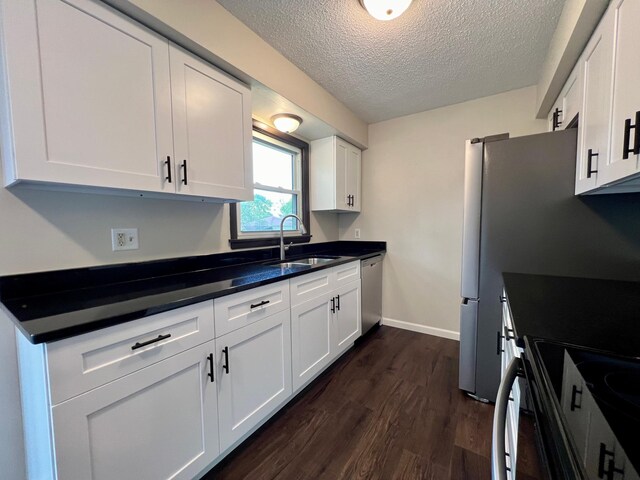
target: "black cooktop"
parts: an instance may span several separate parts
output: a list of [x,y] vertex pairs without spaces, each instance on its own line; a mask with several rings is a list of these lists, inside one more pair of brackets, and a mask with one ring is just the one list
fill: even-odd
[[543,383],[551,386],[553,401],[551,407],[560,418],[571,444],[567,447],[577,456],[587,478],[592,479],[638,479],[640,468],[640,444],[637,439],[640,432],[640,359],[614,355],[590,349],[536,339],[529,343],[538,364],[542,366]]

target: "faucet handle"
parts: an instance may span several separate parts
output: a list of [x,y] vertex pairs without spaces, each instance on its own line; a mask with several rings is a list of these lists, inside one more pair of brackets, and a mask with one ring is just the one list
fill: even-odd
[[294,243],[292,242],[291,242],[287,245],[285,245],[284,250],[287,251],[288,251],[291,246]]

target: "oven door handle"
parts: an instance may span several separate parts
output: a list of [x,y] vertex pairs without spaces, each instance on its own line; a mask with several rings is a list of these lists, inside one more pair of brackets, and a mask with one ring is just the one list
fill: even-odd
[[[498,390],[494,413],[492,436],[492,450],[491,454],[492,466],[492,480],[506,480],[507,476],[505,436],[506,418],[509,399],[512,388],[515,381],[518,376],[518,372],[521,366],[521,359],[515,356],[509,364],[507,368]],[[515,468],[512,464],[510,467]]]

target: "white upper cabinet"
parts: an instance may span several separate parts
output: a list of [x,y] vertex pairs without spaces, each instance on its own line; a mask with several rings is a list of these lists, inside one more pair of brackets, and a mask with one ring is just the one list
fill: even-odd
[[247,87],[231,79],[207,63],[177,47],[172,45],[170,51],[172,96],[176,178],[176,188],[179,193],[201,196],[233,199],[252,200],[253,195],[251,151],[252,147],[252,129],[250,91]]
[[619,180],[639,172],[640,134],[640,90],[637,85],[640,80],[640,63],[638,59],[638,45],[640,45],[640,31],[637,26],[640,21],[640,2],[636,0],[616,0],[612,3],[614,20],[614,83],[612,103],[611,146],[611,155],[606,174],[605,182]]
[[252,197],[251,138],[251,102],[249,89],[201,60],[174,47],[164,38],[102,3],[91,0],[7,0],[2,2],[3,65],[2,74],[3,155],[6,186],[19,182],[72,187],[105,187],[114,193],[141,194],[174,193],[221,200],[244,200]]
[[640,2],[636,0],[614,0],[610,5],[584,51],[577,66],[582,68],[584,75],[584,90],[579,127],[575,193],[619,193],[640,191],[640,106],[640,92],[637,87],[640,77],[640,65],[638,61],[637,46],[640,42],[640,33],[637,28],[640,17]]
[[311,207],[313,211],[360,212],[361,207],[361,150],[336,136],[313,141],[310,146],[311,182]]
[[553,107],[548,117],[549,125],[549,130],[553,131],[565,129],[574,124],[574,120],[580,111],[582,90],[582,73],[579,62],[570,75]]
[[9,103],[10,126],[9,137],[13,142],[13,151],[5,144],[5,184],[11,184],[19,180],[93,186],[129,188],[146,191],[173,190],[172,186],[162,181],[162,160],[173,155],[168,45],[167,40],[140,26],[103,5],[86,0],[75,0],[68,3],[57,0],[38,0],[34,2],[7,0],[3,4],[4,51],[6,72],[5,98]]
[[609,159],[609,143],[612,73],[613,45],[613,16],[608,13],[603,19],[590,40],[580,61],[582,65],[584,80],[583,100],[579,128],[576,176],[576,194],[582,193],[597,187],[600,178],[605,172]]

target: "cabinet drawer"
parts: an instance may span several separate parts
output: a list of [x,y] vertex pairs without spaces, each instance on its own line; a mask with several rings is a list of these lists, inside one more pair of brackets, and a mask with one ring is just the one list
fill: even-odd
[[337,266],[333,268],[333,270],[335,277],[335,283],[333,288],[337,288],[347,284],[353,281],[360,279],[360,269],[361,263],[359,260],[350,263]]
[[214,302],[216,338],[262,319],[268,316],[289,308],[289,281],[284,281],[252,289],[217,299]]
[[317,272],[304,275],[294,278],[290,280],[291,300],[291,307],[295,306],[327,293],[334,289],[334,269],[328,268]]
[[[46,345],[46,350],[51,390],[51,401],[53,405],[102,385],[154,363],[213,339],[214,335],[213,308],[212,301],[201,303],[151,316],[138,320],[55,342]],[[158,338],[162,339],[141,347],[138,345]]]

